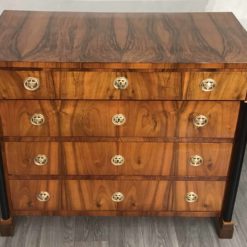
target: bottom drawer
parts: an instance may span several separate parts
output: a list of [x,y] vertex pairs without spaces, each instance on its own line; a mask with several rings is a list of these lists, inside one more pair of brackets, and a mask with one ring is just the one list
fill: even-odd
[[147,180],[141,181],[123,180],[119,181],[115,180],[65,180],[61,182],[57,180],[10,180],[10,187],[12,206],[14,211],[54,211],[72,212],[89,211],[138,211],[143,212],[147,211],[152,212],[156,211],[171,212],[219,212],[221,209],[225,186],[225,181],[163,181]]
[[225,181],[154,181],[150,180],[140,181],[129,181],[99,180],[88,181],[84,180],[69,180],[65,182],[65,187],[62,198],[63,198],[62,205],[67,210],[80,210],[84,211],[93,210],[100,210],[147,211],[195,211],[199,212],[204,211],[208,211],[213,212],[221,210],[222,202],[224,194],[225,185]]
[[59,209],[61,199],[60,198],[60,182],[57,180],[10,180],[10,188],[11,198],[13,210],[27,210],[27,211],[31,210],[50,211],[54,211]]

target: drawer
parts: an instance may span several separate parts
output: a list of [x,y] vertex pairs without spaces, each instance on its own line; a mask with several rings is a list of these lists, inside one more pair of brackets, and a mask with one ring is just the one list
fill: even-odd
[[195,101],[162,101],[148,102],[146,101],[142,102],[140,101],[136,102],[133,101],[129,102],[120,103],[119,112],[125,116],[126,122],[121,126],[119,126],[119,136],[140,137],[216,137],[220,138],[222,137],[229,138],[234,137],[239,108],[239,102],[217,101],[209,101],[205,102]]
[[9,180],[10,188],[11,199],[13,210],[29,210],[50,211],[54,211],[59,210],[61,198],[60,197],[60,182],[56,180]]
[[69,175],[75,175],[79,174],[84,175],[169,175],[171,172],[171,167],[173,155],[173,143],[145,143],[140,142],[134,143],[98,142],[63,142],[62,147],[63,158],[66,168],[66,173]]
[[56,101],[38,100],[12,100],[10,101],[6,100],[2,100],[0,103],[0,113],[2,128],[3,135],[8,136],[59,136],[58,115],[58,111],[57,109],[58,105]]
[[165,181],[160,181],[158,185],[155,204],[155,210],[167,210],[170,206],[172,200],[172,207],[173,211],[188,211],[201,212],[205,211],[212,212],[219,212],[221,211],[225,188],[225,181],[177,181],[173,183],[172,188],[172,194],[171,191],[171,186]]
[[[113,210],[143,210],[147,211],[151,209],[154,201],[157,185],[157,181],[127,181],[105,180],[66,180],[65,183],[65,187],[64,192],[62,198],[62,202],[63,208],[67,210],[91,211],[106,210],[104,211]],[[117,201],[122,200],[121,203]]]
[[185,72],[183,78],[183,99],[194,100],[244,100],[246,96],[247,88],[247,72]]
[[42,71],[20,71],[0,70],[0,99],[50,99],[55,98],[55,88],[53,80],[51,73]]
[[174,159],[176,161],[174,165],[175,175],[180,176],[191,176],[202,177],[206,178],[212,176],[227,176],[230,162],[232,147],[232,143],[179,143],[177,147],[179,152],[175,152]]
[[202,177],[217,176],[227,176],[232,145],[228,143],[183,143],[139,142],[62,142],[62,148],[63,158],[65,165],[66,174],[71,175],[144,175],[181,176],[198,176]]
[[220,211],[224,194],[225,185],[225,181],[161,181],[147,180],[137,181],[127,180],[123,181],[109,180],[67,180],[65,183],[65,188],[62,197],[62,205],[65,210],[84,211],[106,211],[110,210],[137,211],[186,211],[203,212],[201,211],[215,212]]
[[[126,102],[116,101],[112,102],[102,101],[72,101],[68,100],[62,102],[61,113],[59,122],[61,126],[61,135],[66,136],[112,136],[135,137],[219,137],[230,138],[234,136],[239,107],[239,102],[226,102],[213,101],[202,102],[194,101],[185,102],[179,101],[130,101]],[[200,117],[203,117],[201,125]],[[205,126],[202,124],[207,121]]]
[[60,166],[61,164],[59,149],[59,144],[55,142],[6,142],[4,144],[6,161],[8,174],[13,175],[58,175],[60,170],[59,164]]
[[115,137],[113,136],[134,137],[220,137],[230,138],[234,136],[239,107],[239,102],[227,101],[209,101],[205,102],[193,101],[131,101],[127,102],[115,101],[76,101],[72,100],[60,101],[48,101],[44,100],[36,101],[22,101],[18,100],[8,101],[0,101],[0,110],[3,133],[6,136],[98,136]]
[[59,98],[64,99],[141,99],[139,100],[146,99],[146,100],[153,99],[181,99],[182,94],[181,89],[181,73],[175,72],[81,72],[77,71],[73,72],[61,71],[56,71],[52,73],[56,88],[56,92]]

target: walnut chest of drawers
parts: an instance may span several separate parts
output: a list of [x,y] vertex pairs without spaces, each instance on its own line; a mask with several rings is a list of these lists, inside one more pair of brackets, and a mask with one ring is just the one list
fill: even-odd
[[2,235],[9,235],[13,229],[13,217],[17,215],[90,215],[94,216],[121,215],[139,216],[137,215],[216,217],[219,237],[230,238],[233,233],[232,217],[246,142],[247,107],[245,103],[247,88],[247,34],[231,13],[112,14],[13,11],[4,11],[0,18],[0,123],[1,137],[0,202],[2,214],[0,226]]

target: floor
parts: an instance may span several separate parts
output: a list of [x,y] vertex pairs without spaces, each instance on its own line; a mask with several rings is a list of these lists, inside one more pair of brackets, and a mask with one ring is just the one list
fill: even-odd
[[247,214],[245,210],[247,209],[247,155],[246,155],[235,207],[235,211],[233,219],[236,224],[233,240],[219,240],[215,232],[213,219],[187,218],[140,217],[46,217],[20,217],[16,218],[16,227],[14,237],[0,237],[0,247],[97,247],[177,247],[215,247],[219,246],[226,247],[247,247]]

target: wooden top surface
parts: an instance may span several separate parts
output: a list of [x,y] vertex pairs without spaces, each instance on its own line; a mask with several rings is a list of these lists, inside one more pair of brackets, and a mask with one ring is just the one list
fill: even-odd
[[0,18],[0,67],[9,67],[84,68],[155,68],[163,69],[178,68],[247,68],[247,34],[232,13],[120,13],[94,13],[48,12],[8,11],[4,11]]

